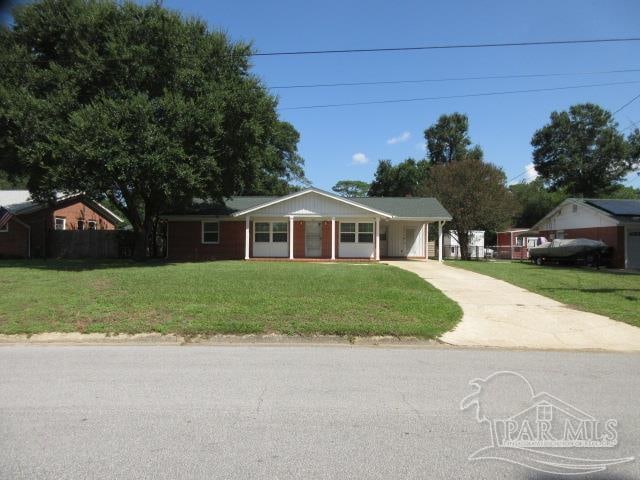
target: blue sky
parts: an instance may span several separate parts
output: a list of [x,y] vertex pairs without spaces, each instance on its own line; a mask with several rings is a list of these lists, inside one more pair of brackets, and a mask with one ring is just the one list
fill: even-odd
[[[339,179],[371,180],[379,159],[390,159],[395,163],[409,157],[424,157],[424,129],[434,123],[441,114],[457,111],[469,115],[471,139],[483,148],[486,160],[503,167],[509,179],[520,175],[531,161],[530,139],[535,130],[547,122],[550,113],[580,102],[595,102],[613,112],[640,92],[640,84],[621,85],[538,93],[306,110],[285,110],[289,107],[320,104],[453,95],[496,91],[546,88],[640,80],[640,72],[565,76],[545,78],[433,82],[402,85],[273,90],[280,98],[281,117],[294,125],[301,134],[300,151],[305,160],[307,175],[316,187],[330,189]],[[235,40],[251,41],[258,52],[408,46],[456,43],[479,43],[640,36],[640,1],[445,1],[279,1],[168,1],[165,6],[205,19],[211,27],[224,30]],[[299,84],[424,79],[495,75],[590,72],[640,68],[640,42],[620,44],[599,44],[508,48],[280,57],[254,57],[254,72],[270,87]],[[640,120],[640,99],[616,115],[622,129]],[[640,179],[634,175],[629,180],[640,188]]]

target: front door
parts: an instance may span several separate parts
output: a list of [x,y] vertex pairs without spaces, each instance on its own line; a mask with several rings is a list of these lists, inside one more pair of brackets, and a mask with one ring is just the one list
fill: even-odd
[[404,248],[403,252],[404,256],[415,256],[416,254],[412,250],[414,246],[416,240],[417,230],[415,227],[405,227],[404,232]]
[[322,254],[322,222],[313,222],[307,221],[305,224],[305,257],[320,257]]

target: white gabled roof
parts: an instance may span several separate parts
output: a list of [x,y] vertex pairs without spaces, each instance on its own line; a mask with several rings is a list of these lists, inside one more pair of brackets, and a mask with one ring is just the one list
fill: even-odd
[[388,218],[392,218],[394,216],[389,213],[374,209],[353,201],[341,196],[332,194],[316,188],[310,188],[290,194],[244,210],[233,213],[234,217],[245,215],[255,211],[305,195],[312,193],[320,195],[351,206]]

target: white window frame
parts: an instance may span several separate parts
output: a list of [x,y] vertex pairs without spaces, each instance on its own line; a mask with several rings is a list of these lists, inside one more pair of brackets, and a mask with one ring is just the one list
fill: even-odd
[[[340,222],[339,227],[339,242],[342,243],[353,244],[357,244],[358,236],[358,222]],[[343,234],[354,235],[354,241],[344,241],[342,237]],[[354,231],[343,231],[343,227],[348,224],[354,226]]]
[[[201,243],[204,244],[219,244],[220,242],[220,222],[218,221],[204,221],[204,219],[201,223]],[[217,232],[206,232],[207,233],[217,233],[217,241],[205,241],[205,228],[205,224],[217,224],[217,228],[218,228]]]
[[[86,222],[87,226],[87,230],[98,230],[98,222],[94,220],[89,220],[87,221]],[[90,227],[93,225],[93,228]]]
[[9,222],[7,222],[4,226],[0,228],[0,233],[8,233],[9,231]]
[[[82,231],[86,230],[87,229],[86,227],[88,226],[86,221],[84,219],[80,218],[81,219],[77,219],[76,226],[77,230]],[[79,227],[83,226],[82,227],[82,228]]]
[[[375,243],[375,222],[365,221],[351,221],[349,222],[340,222],[339,239],[340,243],[351,244],[371,244]],[[347,232],[343,232],[342,228],[346,224],[351,224],[355,225],[354,231]],[[371,235],[372,237],[371,241],[359,241],[360,234],[364,234]],[[344,234],[354,235],[354,241],[343,241],[342,236]],[[364,224],[371,225],[372,231],[361,231],[359,226]]]
[[[285,221],[274,221],[270,223],[270,239],[271,243],[288,243],[289,239],[289,222]],[[285,224],[285,231],[274,231],[274,224]],[[285,234],[285,240],[281,241],[274,241],[274,234]]]
[[[369,244],[373,244],[375,241],[375,222],[357,222],[356,231],[357,229],[357,235],[356,240],[358,241],[355,243]],[[360,241],[360,234],[364,234],[371,235],[371,241]],[[364,225],[362,224],[371,225],[371,231],[365,231],[361,232],[360,229],[360,225]]]
[[[66,230],[66,218],[64,217],[56,217],[58,216],[54,217],[54,230]],[[62,220],[62,227],[61,229],[57,228],[57,224],[58,220]]]
[[[254,221],[253,236],[253,242],[260,244],[279,244],[288,243],[289,239],[289,222],[280,220],[274,221]],[[282,231],[274,231],[273,225],[277,223],[286,225],[286,230]],[[267,234],[269,240],[265,241],[256,241],[256,234]],[[286,239],[278,242],[274,241],[274,234],[286,234]],[[269,228],[265,231],[258,231],[256,227],[257,224],[267,224]]]

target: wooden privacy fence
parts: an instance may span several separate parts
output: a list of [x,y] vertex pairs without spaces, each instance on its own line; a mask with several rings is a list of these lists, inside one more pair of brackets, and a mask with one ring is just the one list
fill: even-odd
[[53,230],[48,233],[47,257],[53,258],[128,258],[133,254],[134,233],[130,231],[116,230]]

